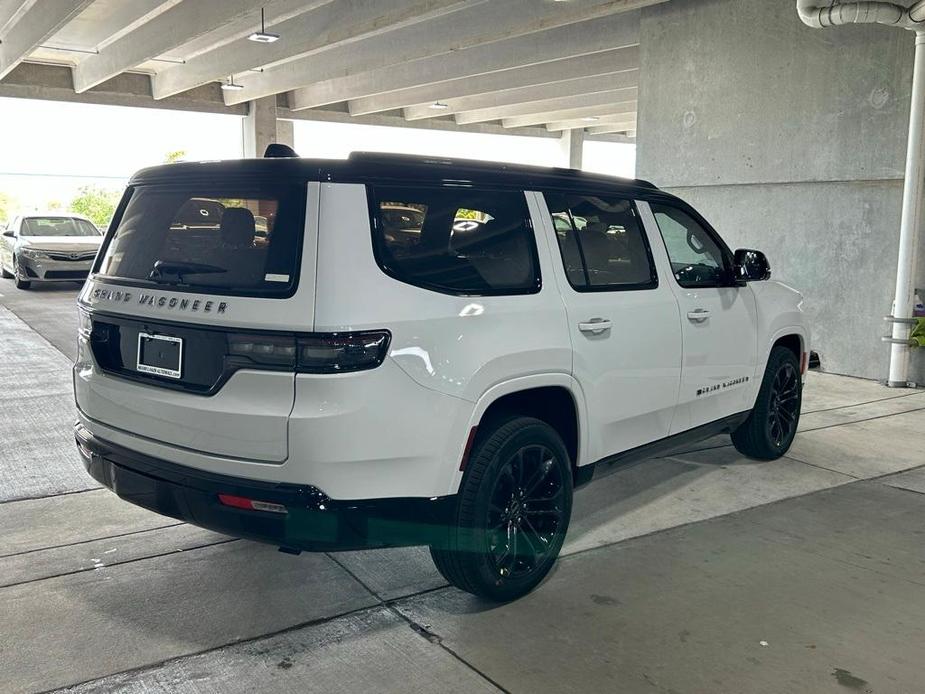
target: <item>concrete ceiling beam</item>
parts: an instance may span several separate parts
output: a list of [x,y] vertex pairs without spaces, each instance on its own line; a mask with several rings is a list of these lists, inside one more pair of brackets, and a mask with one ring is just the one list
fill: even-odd
[[[443,113],[454,114],[464,103],[475,104],[469,108],[482,108],[496,104],[500,105],[507,94],[521,89],[542,88],[578,79],[613,79],[614,86],[621,79],[631,83],[624,86],[638,85],[639,46],[622,48],[532,65],[402,89],[352,100],[348,103],[349,113],[357,116],[405,108],[414,109],[427,108],[435,102],[445,103],[450,107]],[[615,74],[624,72],[626,76],[618,78]]]
[[587,55],[606,50],[638,45],[639,37],[639,12],[630,12],[523,36],[494,42],[488,45],[459,50],[449,54],[428,57],[362,73],[312,83],[291,93],[290,104],[294,109],[315,107],[398,90],[472,77],[478,77],[515,68],[547,64],[553,61]]
[[267,13],[268,29],[283,38],[271,44],[254,43],[242,37],[232,42],[189,59],[184,64],[161,71],[152,78],[152,90],[155,98],[165,98],[234,73],[241,73],[255,67],[273,65],[311,56],[318,52],[346,45],[352,42],[443,15],[472,3],[461,0],[338,0],[312,8],[306,4],[304,13],[281,21],[273,14]]
[[55,0],[48,2],[22,3],[7,3],[3,10],[10,14],[5,20],[0,16],[0,24],[4,25],[4,33],[0,38],[0,80],[8,74],[34,50],[86,8],[93,0]]
[[[620,8],[628,4],[595,0],[584,3],[538,3],[534,0],[505,0],[505,2],[488,2],[412,27],[408,27],[281,65],[243,80],[244,90],[227,95],[229,104],[281,91],[297,90],[290,102],[295,108],[311,108],[407,87],[595,52],[594,48],[579,49],[581,45],[601,38],[599,25],[606,25],[613,33],[610,44],[600,46],[598,50],[638,44],[639,12],[618,13]],[[557,36],[557,44],[570,43],[570,51],[559,56],[548,43]],[[648,0],[633,0],[635,5]]]
[[275,3],[264,0],[224,0],[220,2],[208,2],[200,0],[186,0],[170,7],[108,45],[97,54],[86,57],[74,69],[74,86],[76,92],[81,93],[147,61],[202,37],[210,36],[209,46],[198,46],[202,50],[230,41],[259,27],[259,12],[262,6],[277,12],[299,13],[328,0],[315,0],[307,3],[296,0],[279,0]]
[[636,126],[636,118],[635,114],[619,114],[611,116],[599,116],[594,122],[586,119],[590,117],[574,118],[557,121],[551,121],[546,124],[546,129],[551,132],[560,132],[566,130],[582,128],[581,129],[597,128],[607,126],[612,126],[618,128],[617,132],[623,132],[627,130],[635,130]]
[[537,103],[554,99],[576,97],[615,90],[634,89],[638,83],[638,70],[632,70],[569,80],[540,85],[509,89],[480,95],[439,100],[440,105],[447,108],[433,109],[434,102],[410,106],[403,110],[404,117],[410,121],[433,117],[437,115],[451,115],[477,112],[483,110],[503,108],[530,103]]
[[621,134],[625,134],[627,141],[635,141],[635,129],[629,129],[624,125],[613,124],[611,125],[606,125],[586,128],[586,133],[590,135]]
[[507,106],[467,111],[456,114],[455,119],[458,124],[468,124],[493,121],[519,117],[538,116],[542,118],[545,114],[578,108],[589,108],[603,106],[612,107],[616,104],[631,104],[631,108],[635,110],[637,94],[636,86],[620,89],[603,91],[594,93],[566,96],[540,101],[527,102]]
[[615,115],[622,115],[626,114],[635,118],[638,103],[634,100],[618,103],[609,102],[596,105],[572,107],[503,119],[503,126],[510,128],[525,127],[553,122],[577,120],[584,118],[600,118]]

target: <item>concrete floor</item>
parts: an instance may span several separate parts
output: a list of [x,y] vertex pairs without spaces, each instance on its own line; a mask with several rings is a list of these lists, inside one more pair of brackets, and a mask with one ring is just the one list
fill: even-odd
[[70,436],[73,408],[68,369],[74,334],[74,286],[20,292],[0,280],[0,436],[7,444],[0,484],[0,692],[35,692],[70,687],[79,692],[422,691],[814,692],[922,692],[925,684],[925,391],[893,391],[871,382],[813,373],[806,388],[801,432],[787,458],[768,464],[741,459],[724,436],[623,470],[579,492],[564,558],[539,590],[512,605],[494,606],[444,586],[423,548],[291,557],[260,545],[217,535],[129,506],[84,475]]

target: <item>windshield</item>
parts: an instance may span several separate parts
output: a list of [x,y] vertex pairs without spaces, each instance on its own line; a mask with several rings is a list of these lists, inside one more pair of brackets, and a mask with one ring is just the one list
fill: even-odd
[[304,217],[305,187],[288,185],[253,188],[215,185],[205,189],[174,186],[144,186],[134,189],[125,210],[102,255],[97,272],[104,276],[146,284],[188,288],[204,292],[260,296],[288,296],[296,283]]
[[82,219],[70,217],[29,217],[22,220],[20,231],[20,236],[31,237],[96,237],[101,236],[101,232],[90,222]]

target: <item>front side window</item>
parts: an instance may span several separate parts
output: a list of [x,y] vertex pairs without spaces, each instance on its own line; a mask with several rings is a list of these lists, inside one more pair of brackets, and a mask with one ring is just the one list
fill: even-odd
[[27,217],[22,220],[19,235],[26,237],[86,237],[101,236],[100,231],[91,223],[82,219],[70,217]]
[[657,287],[657,278],[649,249],[632,201],[613,197],[559,193],[544,193],[552,217],[567,279],[573,288],[579,291],[594,291],[644,289]]
[[652,202],[650,206],[655,217],[667,251],[673,272],[680,286],[687,288],[724,286],[727,282],[728,276],[724,251],[705,228],[686,212],[680,209]]
[[524,194],[520,192],[480,191],[470,189],[375,186],[371,191],[373,214],[373,241],[376,258],[383,270],[395,278],[408,283],[441,292],[466,295],[532,294],[540,289],[540,274],[534,238]]
[[140,186],[134,190],[100,261],[97,272],[106,277],[207,293],[226,293],[254,296],[289,296],[296,283],[304,220],[305,187],[289,184],[259,190],[219,186],[197,190],[167,186]]

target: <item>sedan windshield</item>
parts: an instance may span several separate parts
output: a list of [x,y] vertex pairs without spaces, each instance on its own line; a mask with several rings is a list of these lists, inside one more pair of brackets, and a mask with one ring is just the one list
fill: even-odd
[[70,217],[32,217],[23,219],[20,231],[20,236],[31,237],[46,237],[50,236],[73,237],[101,236],[100,231],[91,223],[82,219]]

